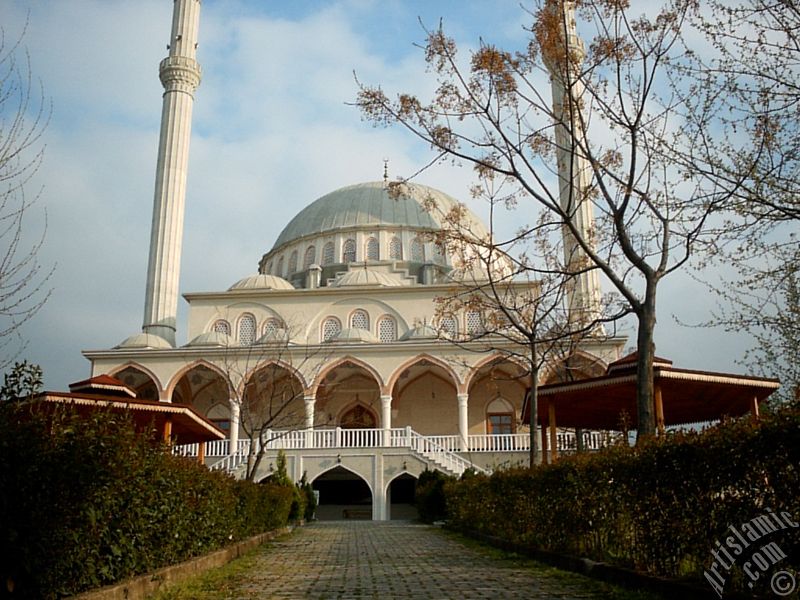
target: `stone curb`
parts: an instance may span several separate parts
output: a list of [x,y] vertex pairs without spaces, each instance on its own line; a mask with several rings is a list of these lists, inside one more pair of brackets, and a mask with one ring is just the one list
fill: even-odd
[[[561,569],[579,573],[589,577],[631,589],[646,590],[667,598],[681,598],[681,600],[719,600],[719,596],[712,590],[695,584],[657,577],[629,569],[591,560],[537,549],[497,537],[469,530],[459,529],[445,525],[447,528],[502,550],[526,556],[538,561]],[[726,598],[736,599],[748,597],[740,594],[725,595]]]
[[93,590],[71,597],[74,600],[143,600],[149,595],[168,585],[181,581],[210,569],[224,565],[246,553],[256,547],[278,536],[291,532],[294,526],[288,526],[260,534],[208,554],[184,562],[159,569],[153,572],[130,579],[120,583]]

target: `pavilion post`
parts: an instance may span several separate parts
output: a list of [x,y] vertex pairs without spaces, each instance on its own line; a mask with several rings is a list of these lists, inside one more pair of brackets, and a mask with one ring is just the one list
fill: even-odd
[[165,442],[169,444],[171,439],[172,431],[172,419],[166,419],[163,426],[163,431],[162,431],[164,443]]
[[752,415],[755,419],[759,419],[760,415],[759,411],[758,398],[754,395],[751,400],[750,407],[750,411]]
[[206,445],[206,441],[202,441],[198,443],[198,450],[197,459],[200,464],[204,464],[205,459]]
[[550,451],[552,463],[555,463],[558,457],[557,438],[557,433],[555,411],[555,404],[552,399],[548,401],[548,421],[550,432],[550,443],[551,449]]
[[665,433],[665,424],[663,406],[663,401],[662,390],[659,382],[657,380],[654,384],[654,413],[655,411],[657,429],[659,436],[663,436]]

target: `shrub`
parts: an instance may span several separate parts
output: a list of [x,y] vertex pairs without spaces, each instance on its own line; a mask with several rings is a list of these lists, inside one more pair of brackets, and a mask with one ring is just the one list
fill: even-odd
[[0,410],[0,529],[0,581],[12,583],[15,598],[55,598],[107,584],[208,552],[225,544],[286,524],[294,486],[265,486],[233,480],[229,475],[210,471],[193,460],[174,456],[163,445],[153,443],[147,436],[138,435],[129,419],[114,413],[98,413],[90,418],[78,418],[66,410],[47,415],[31,411],[26,403],[4,404]]
[[415,502],[421,521],[429,523],[446,518],[446,507],[444,491],[444,484],[451,478],[438,471],[433,471],[425,469],[420,475],[415,488]]
[[[708,566],[717,541],[727,538],[729,525],[739,525],[765,513],[767,508],[800,517],[800,410],[793,408],[766,415],[758,423],[748,418],[722,424],[703,432],[674,433],[633,448],[618,445],[596,453],[563,457],[558,463],[530,469],[513,469],[446,483],[444,490],[449,521],[454,527],[496,536],[533,548],[588,557],[666,577],[702,578],[703,569]],[[800,530],[788,529],[771,537],[789,555],[788,564],[797,571]],[[744,583],[741,573],[731,572],[731,589]]]

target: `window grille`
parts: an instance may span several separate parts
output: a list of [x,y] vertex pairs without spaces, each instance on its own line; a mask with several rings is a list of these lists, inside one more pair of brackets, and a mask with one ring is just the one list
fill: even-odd
[[263,335],[274,334],[278,330],[283,328],[280,320],[276,318],[271,318],[266,321],[263,330]]
[[333,242],[327,242],[323,248],[322,266],[330,265],[334,263],[334,246]]
[[349,239],[344,242],[343,249],[343,262],[347,263],[356,262],[356,245],[355,240]]
[[288,274],[292,274],[297,272],[298,254],[296,250],[291,253],[289,260],[288,267]]
[[411,260],[415,262],[425,262],[425,251],[424,246],[422,242],[419,238],[415,238],[412,242],[411,247]]
[[255,342],[256,326],[256,320],[251,314],[244,314],[239,321],[239,342],[243,345],[250,345]]
[[366,311],[360,310],[355,310],[351,316],[350,327],[354,329],[369,329],[369,317]]
[[466,329],[468,334],[473,335],[483,333],[483,321],[481,313],[476,311],[469,311],[466,315]]
[[397,329],[395,320],[391,317],[384,317],[379,321],[378,328],[378,337],[381,342],[386,343],[396,341],[397,337]]
[[314,247],[313,245],[308,247],[305,253],[304,261],[303,265],[304,269],[308,269],[314,262],[316,257],[315,245]]
[[367,240],[366,247],[366,256],[367,260],[379,260],[379,245],[378,241],[375,237],[371,237]]
[[389,247],[389,258],[392,260],[402,260],[402,244],[400,239],[395,236],[390,240]]
[[337,335],[341,330],[341,325],[338,319],[334,317],[328,317],[324,322],[322,328],[322,335],[323,341],[327,341],[331,339]]
[[230,324],[225,320],[220,319],[216,321],[213,326],[213,332],[223,333],[227,335],[231,335],[231,331]]
[[441,320],[440,327],[441,331],[446,337],[451,338],[455,338],[457,334],[457,323],[456,319],[452,316],[446,316]]

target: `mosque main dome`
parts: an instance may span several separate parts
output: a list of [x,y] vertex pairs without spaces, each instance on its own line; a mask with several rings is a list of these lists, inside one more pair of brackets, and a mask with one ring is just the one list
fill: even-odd
[[384,180],[351,185],[322,196],[300,211],[283,229],[272,248],[262,258],[259,264],[259,273],[285,279],[297,288],[332,286],[345,287],[348,279],[335,283],[338,275],[353,268],[349,266],[358,263],[360,268],[386,272],[403,285],[415,281],[432,283],[443,278],[455,266],[433,241],[433,234],[441,229],[448,214],[458,209],[469,228],[470,235],[480,238],[489,237],[487,229],[475,214],[454,198],[436,189],[416,183],[404,183],[393,189]]

